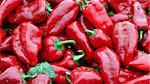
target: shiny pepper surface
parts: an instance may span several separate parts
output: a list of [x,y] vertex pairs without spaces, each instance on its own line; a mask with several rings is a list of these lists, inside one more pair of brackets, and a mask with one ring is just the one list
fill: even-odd
[[17,68],[19,67],[13,66],[7,69],[1,74],[0,75],[0,84],[24,84],[24,81],[22,77],[21,78],[20,70]]
[[122,61],[123,64],[127,67],[128,67],[129,62],[132,61],[134,56],[133,57],[134,53],[134,52],[137,46],[138,40],[138,33],[137,29],[135,25],[127,21],[123,21],[125,22],[120,22],[115,24],[113,34],[112,36],[115,47],[118,55],[119,55],[120,61]]
[[148,30],[144,35],[144,36],[141,41],[141,44],[142,46],[145,51],[146,52],[150,54],[150,30]]
[[0,51],[11,51],[12,50],[12,46],[13,36],[12,35],[4,39],[0,45]]
[[6,17],[7,16],[17,7],[18,7],[18,5],[22,3],[22,0],[3,0],[1,4],[0,5],[0,26],[1,26],[3,21]]
[[44,35],[54,35],[58,34],[63,31],[65,27],[71,23],[71,22],[75,20],[78,14],[79,9],[74,0],[65,0],[63,1],[55,8],[53,10],[50,14],[46,23],[46,26],[44,30]]
[[13,38],[12,47],[14,52],[19,59],[24,63],[28,65],[35,66],[38,62],[38,52],[41,48],[42,42],[42,34],[40,30],[35,26],[29,22],[25,22],[27,23],[23,23],[19,26],[13,31]]
[[24,22],[30,21],[35,24],[40,23],[46,20],[47,15],[45,14],[47,14],[46,11],[46,0],[35,0],[28,5],[27,6],[23,5],[20,6],[16,8],[14,12],[11,13],[8,17],[8,21],[11,23],[16,24],[20,24]]
[[102,73],[102,77],[103,77],[106,84],[118,84],[119,82],[120,65],[119,59],[116,53],[107,47],[103,46],[105,47],[102,47],[95,51],[94,56],[95,59],[99,65],[100,69],[101,68],[100,72]]
[[81,66],[81,67],[74,68],[74,69],[71,73],[70,77],[71,81],[71,84],[102,84],[103,82],[102,76],[97,72],[93,69],[88,67]]
[[117,14],[116,14],[112,16],[110,16],[110,20],[111,19],[113,23],[116,23],[124,21],[128,21],[130,18],[128,17],[130,16],[125,14],[119,13]]

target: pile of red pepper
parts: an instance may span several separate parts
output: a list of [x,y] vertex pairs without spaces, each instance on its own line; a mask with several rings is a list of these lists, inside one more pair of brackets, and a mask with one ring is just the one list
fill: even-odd
[[0,3],[0,84],[149,84],[150,82],[150,15],[150,0],[1,0]]

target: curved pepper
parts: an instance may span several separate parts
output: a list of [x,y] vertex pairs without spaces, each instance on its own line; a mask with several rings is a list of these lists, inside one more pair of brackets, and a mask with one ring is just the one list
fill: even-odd
[[115,45],[114,45],[119,56],[121,62],[127,67],[128,67],[129,62],[133,60],[134,56],[133,57],[134,53],[134,52],[137,46],[138,40],[138,33],[137,29],[135,25],[127,21],[123,21],[125,22],[120,22],[115,24],[113,34],[112,36],[113,42]]
[[51,84],[52,82],[52,81],[49,76],[43,74],[39,74],[35,77],[37,78],[30,79],[32,78],[28,79],[28,84]]
[[83,2],[80,0],[79,0],[80,2],[78,3],[82,3],[81,4],[80,8],[81,6],[81,10],[83,14],[95,27],[95,28],[102,29],[106,34],[107,32],[107,34],[111,32],[113,24],[107,13],[106,9],[105,8],[99,0],[93,0],[90,2],[86,0],[84,0],[84,5],[83,3],[82,5]]
[[89,29],[89,30],[93,30],[94,28],[92,25],[84,15],[81,15],[78,20],[78,23],[82,26],[84,30]]
[[53,68],[56,74],[56,77],[53,81],[54,83],[59,84],[68,84],[68,82],[66,78],[66,72],[71,73],[71,71],[62,67],[57,66],[55,65],[51,65]]
[[128,21],[130,19],[129,15],[119,13],[117,14],[116,14],[112,16],[110,16],[110,20],[111,19],[113,23],[116,23],[124,21]]
[[0,84],[24,84],[24,81],[22,77],[21,78],[20,70],[17,68],[19,67],[13,66],[7,69],[1,74],[0,75]]
[[137,25],[138,29],[142,29],[140,28],[144,29],[148,29],[148,20],[146,14],[144,10],[139,2],[135,2],[133,5],[133,20],[132,18],[133,23]]
[[25,22],[30,21],[35,24],[40,23],[46,20],[47,15],[46,10],[46,0],[35,0],[28,5],[27,6],[23,5],[20,6],[16,8],[17,9],[8,16],[8,21],[11,23],[15,24],[19,24]]
[[26,71],[25,68],[25,66],[15,57],[17,56],[10,55],[6,55],[1,53],[0,56],[0,70],[3,71],[12,66],[16,66],[15,65],[20,67],[18,68],[22,68],[25,72]]
[[125,83],[123,84],[149,84],[150,80],[150,75],[145,75],[140,77],[139,77]]
[[0,46],[3,40],[6,36],[6,34],[3,29],[0,28]]
[[145,9],[149,7],[150,7],[150,0],[136,0],[139,1],[141,4],[143,9]]
[[146,52],[150,54],[150,30],[148,30],[144,35],[144,36],[141,41],[141,44],[142,46],[145,51]]
[[42,34],[40,30],[35,26],[29,22],[25,22],[27,23],[23,23],[19,26],[13,31],[13,37],[12,48],[17,57],[24,63],[28,65],[35,66],[38,62],[38,52],[41,48],[42,40]]
[[64,44],[68,44],[71,43],[75,44],[76,42],[73,40],[68,40],[60,41],[58,37],[56,36],[49,36],[44,39],[43,48],[41,52],[40,53],[40,58],[45,61],[45,60],[50,62],[60,60],[58,59],[62,58],[66,49],[65,50]]
[[34,0],[23,0],[23,5],[30,5],[28,4]]
[[11,51],[12,49],[12,44],[13,36],[12,35],[10,36],[5,39],[4,39],[0,45],[0,51]]
[[76,55],[73,51],[69,49],[70,50],[66,50],[64,55],[63,59],[58,61],[57,63],[57,61],[53,63],[50,63],[54,65],[55,65],[66,68],[74,68],[78,66],[78,60],[82,58],[83,56],[84,58],[85,53],[81,50],[76,51],[79,53],[82,53],[82,55]]
[[96,61],[99,65],[99,66],[101,69],[102,77],[103,77],[106,84],[119,84],[119,78],[120,68],[120,64],[119,59],[116,53],[107,47],[103,46],[105,47],[102,47],[95,51],[94,56],[94,57]]
[[67,36],[71,39],[76,40],[76,41],[78,45],[77,46],[86,52],[86,56],[84,57],[88,62],[92,62],[93,60],[92,59],[92,55],[93,51],[88,42],[88,40],[85,34],[83,29],[80,24],[76,21],[67,26],[66,31]]
[[93,31],[91,30],[85,30],[85,31],[89,36],[91,45],[95,48],[99,48],[103,46],[113,47],[111,38],[100,29],[94,29]]
[[0,26],[1,26],[3,21],[6,17],[7,16],[17,7],[18,7],[18,5],[22,3],[22,0],[3,0],[1,4],[0,5]]
[[48,35],[54,35],[58,34],[63,31],[65,27],[71,23],[71,22],[75,20],[78,14],[79,9],[74,0],[65,0],[61,2],[50,14],[46,23],[46,26],[44,30],[43,31],[44,35],[50,34]]
[[71,83],[72,84],[103,84],[103,80],[101,75],[92,68],[81,66],[82,67],[78,67],[74,69],[73,70],[70,75]]

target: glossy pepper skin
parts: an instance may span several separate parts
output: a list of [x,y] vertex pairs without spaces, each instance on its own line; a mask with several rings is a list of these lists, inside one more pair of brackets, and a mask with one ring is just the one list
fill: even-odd
[[138,29],[141,29],[142,28],[146,30],[147,28],[148,30],[148,20],[146,14],[144,10],[139,2],[135,2],[133,5],[133,20],[132,18],[133,23],[137,25]]
[[18,7],[18,5],[22,3],[22,0],[3,0],[1,4],[0,5],[0,26],[1,26],[3,21],[6,17],[7,16],[17,7]]
[[107,47],[104,47],[106,46],[100,48],[94,52],[94,57],[96,61],[99,65],[100,68],[101,66],[101,72],[103,77],[106,84],[118,84],[119,82],[120,65],[119,59],[116,53]]
[[69,40],[61,41],[60,42],[59,37],[55,36],[47,36],[44,40],[43,44],[43,48],[41,52],[40,51],[40,55],[41,59],[45,61],[45,60],[51,62],[56,61],[63,57],[65,50],[66,50],[64,44],[70,43],[74,43],[75,45],[75,41],[73,40]]
[[141,73],[131,71],[131,70],[126,69],[122,68],[123,69],[120,69],[119,81],[120,83],[124,83],[128,81],[132,80],[142,75],[139,74]]
[[25,23],[20,24],[20,26],[19,26],[14,30],[12,36],[13,34],[13,38],[12,47],[13,51],[20,60],[24,63],[31,66],[35,66],[38,62],[38,53],[41,48],[42,42],[42,34],[40,30],[35,26],[29,22],[25,22]]
[[78,22],[82,27],[84,30],[89,29],[89,30],[93,30],[94,28],[92,25],[84,15],[81,15],[78,20]]
[[34,0],[23,0],[23,5],[30,5],[28,4]]
[[40,23],[46,20],[46,15],[47,17],[46,13],[47,15],[46,10],[46,0],[35,0],[28,5],[27,6],[23,5],[20,6],[16,8],[17,9],[8,16],[8,21],[11,23],[16,24],[20,24],[24,22],[30,21],[35,24]]
[[148,30],[144,35],[144,36],[141,41],[141,44],[142,46],[145,51],[146,52],[150,54],[150,30]]
[[12,46],[13,36],[12,35],[4,39],[0,45],[0,51],[11,51],[12,50]]
[[88,40],[83,29],[80,24],[76,21],[67,26],[66,31],[67,36],[71,39],[76,40],[76,41],[78,45],[77,46],[83,50],[85,51],[86,55],[84,58],[89,62],[90,62],[94,61],[92,59],[92,55],[93,51],[88,42]]
[[93,0],[90,2],[89,2],[86,0],[84,1],[86,1],[85,4],[87,6],[83,7],[82,6],[81,4],[82,9],[81,10],[84,16],[93,24],[95,28],[102,29],[105,33],[109,33],[112,29],[112,27],[111,27],[113,24],[107,13],[106,9],[105,8],[99,0]]
[[[109,0],[110,5],[112,6],[117,13],[130,14],[131,14],[131,2],[130,4],[129,0]],[[133,0],[133,1],[134,1],[135,0]]]
[[0,44],[1,44],[3,40],[6,36],[6,34],[3,29],[0,28]]
[[130,19],[129,15],[124,14],[120,13],[119,13],[117,14],[116,14],[112,16],[110,16],[110,18],[114,24],[120,22],[124,21],[128,21]]
[[22,77],[21,78],[20,69],[19,71],[18,67],[14,66],[12,66],[7,69],[1,74],[0,75],[0,84],[24,84],[24,81]]
[[123,21],[125,22],[120,22],[115,24],[113,33],[112,37],[114,45],[118,55],[119,55],[120,60],[127,68],[128,66],[129,62],[133,60],[134,56],[133,57],[134,53],[134,52],[137,46],[138,40],[138,33],[137,29],[135,25],[127,21]]
[[112,48],[113,47],[111,38],[100,29],[94,29],[93,31],[89,30],[85,30],[85,31],[89,36],[90,42],[93,47],[97,49],[98,48],[102,47],[103,46],[107,46]]
[[17,56],[9,55],[2,54],[0,52],[0,70],[3,71],[12,66],[16,66],[14,65],[19,66],[19,68],[25,69],[24,68],[26,67],[15,57]]
[[46,75],[42,74],[38,74],[35,78],[31,79],[28,79],[28,84],[50,84],[52,81],[50,77]]
[[54,35],[58,34],[63,31],[65,27],[71,23],[71,22],[75,20],[78,14],[79,9],[74,0],[65,0],[63,1],[55,8],[53,10],[50,14],[46,23],[46,26],[43,32],[44,32],[44,35]]
[[139,77],[125,83],[126,84],[149,84],[150,80],[150,75],[145,75],[140,77]]
[[80,66],[82,67],[78,67],[73,70],[70,75],[71,83],[72,84],[103,84],[103,80],[101,75],[93,69],[88,67]]
[[149,7],[150,5],[150,1],[148,0],[136,0],[141,3],[143,9],[145,9]]
[[137,55],[140,55],[138,56],[134,59],[134,60],[129,63],[130,65],[131,66],[137,69],[145,71],[150,71],[150,63],[149,58],[150,60],[150,54],[142,53]]
[[[55,62],[53,63],[51,63],[51,64],[65,68],[69,68],[68,69],[77,67],[78,65],[78,60],[82,58],[82,56],[83,58],[85,54],[84,53],[81,55],[75,55],[75,53],[71,50],[69,49],[65,51],[63,59]],[[79,51],[77,52],[81,52],[83,51]]]
[[56,77],[53,81],[54,83],[59,84],[68,84],[68,82],[66,78],[66,72],[71,73],[71,71],[65,68],[54,65],[51,65],[53,68],[56,74]]

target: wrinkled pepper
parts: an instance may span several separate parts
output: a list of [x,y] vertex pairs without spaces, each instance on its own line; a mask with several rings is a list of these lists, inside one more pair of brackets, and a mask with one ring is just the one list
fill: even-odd
[[24,22],[30,21],[35,24],[40,23],[46,20],[47,16],[46,9],[46,0],[35,0],[28,5],[27,6],[23,5],[20,6],[16,8],[17,9],[8,16],[8,21],[11,23],[16,24],[20,24]]
[[106,46],[100,48],[94,52],[94,57],[97,63],[98,63],[101,70],[99,71],[102,73],[102,77],[103,77],[106,84],[119,84],[119,80],[120,66],[119,58],[117,54],[113,51],[107,47],[104,47]]
[[14,66],[11,66],[11,67],[7,69],[1,74],[0,75],[0,84],[24,84],[24,81],[22,77],[21,78],[20,69],[19,71],[18,67]]
[[144,30],[148,29],[148,20],[146,14],[144,10],[139,2],[135,2],[133,5],[133,20],[132,18],[133,23],[137,25],[138,29],[146,29]]
[[58,34],[63,31],[65,27],[71,23],[71,22],[75,20],[78,14],[79,9],[74,0],[65,0],[63,1],[55,8],[54,9],[50,14],[46,23],[46,25],[45,29],[43,29],[44,36],[47,35],[54,35]]
[[65,68],[54,65],[51,65],[53,68],[56,74],[56,77],[53,81],[54,83],[59,84],[68,84],[68,82],[66,78],[66,72],[71,73],[71,71]]
[[92,59],[92,55],[93,51],[88,42],[88,38],[87,38],[83,29],[81,25],[76,21],[67,26],[66,31],[67,36],[71,39],[76,40],[76,41],[78,45],[77,46],[83,50],[85,51],[86,55],[84,58],[89,62],[90,62],[94,61]]
[[150,54],[150,30],[148,30],[144,35],[141,41],[141,44],[143,48],[145,51],[146,52]]
[[4,39],[0,45],[0,51],[11,51],[12,49],[12,44],[13,36],[12,35],[10,36],[5,39]]
[[52,82],[52,81],[49,76],[42,74],[38,74],[35,78],[31,79],[32,78],[28,79],[28,84],[51,84]]
[[70,75],[71,83],[72,84],[102,84],[103,82],[102,76],[92,68],[82,66],[80,67],[74,68]]
[[4,30],[0,28],[0,44],[1,44],[3,40],[6,36],[6,34]]
[[12,47],[13,51],[20,60],[24,63],[28,65],[35,66],[38,62],[38,52],[41,48],[42,44],[42,32],[35,26],[29,22],[25,22],[25,23],[20,24],[20,26],[19,26],[14,30],[12,36],[13,34],[13,38]]
[[95,48],[99,48],[103,46],[107,46],[112,48],[113,47],[111,38],[100,29],[94,29],[93,31],[91,30],[85,30],[86,33],[89,37],[91,45]]
[[2,23],[5,18],[17,7],[18,7],[18,5],[22,3],[22,0],[3,0],[1,4],[0,5],[0,26],[2,26]]
[[64,56],[62,60],[57,61],[53,63],[51,63],[51,64],[59,66],[65,68],[70,68],[68,69],[73,68],[74,68],[78,66],[78,60],[82,58],[83,56],[84,58],[85,53],[81,50],[76,51],[79,53],[83,53],[80,55],[76,55],[73,51],[69,49],[70,50],[66,50]]
[[124,22],[120,22],[115,24],[113,33],[112,37],[113,41],[116,51],[119,56],[121,62],[127,67],[128,67],[129,62],[133,60],[134,56],[134,52],[137,47],[138,39],[138,34],[137,27],[133,24],[127,21],[122,21]]
[[95,28],[102,29],[106,34],[107,32],[107,34],[111,32],[113,24],[107,13],[107,12],[105,8],[99,0],[92,0],[91,2],[86,0],[83,1],[85,2],[83,2],[80,0],[79,1],[78,3],[81,3],[81,10],[83,14],[95,27]]
[[116,14],[112,16],[110,16],[110,20],[111,19],[113,23],[116,23],[124,21],[128,21],[130,19],[129,15],[119,13],[117,14]]

